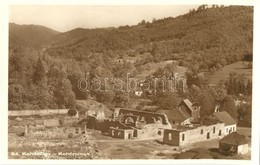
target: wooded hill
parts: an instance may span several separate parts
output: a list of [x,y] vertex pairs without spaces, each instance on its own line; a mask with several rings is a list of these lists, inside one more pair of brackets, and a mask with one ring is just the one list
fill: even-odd
[[253,7],[230,6],[231,7],[200,8],[196,10],[192,10],[188,13],[174,18],[170,17],[162,19],[155,19],[151,22],[141,21],[138,25],[132,26],[122,26],[118,28],[98,29],[76,29],[56,36],[53,45],[58,46],[48,50],[48,53],[52,56],[77,59],[81,60],[88,57],[93,53],[102,53],[112,58],[125,55],[127,50],[134,50],[139,52],[128,53],[128,55],[135,56],[139,53],[145,53],[147,52],[151,54],[150,61],[161,61],[167,59],[184,59],[184,63],[195,65],[203,69],[208,69],[222,65],[229,64],[239,60],[243,59],[245,54],[252,54],[253,30]]
[[[191,9],[189,13],[174,18],[170,17],[161,19],[154,19],[151,23],[143,20],[138,24],[133,26],[124,25],[118,28],[85,29],[79,28],[64,33],[60,33],[44,27],[35,25],[21,25],[9,24],[9,109],[33,109],[74,107],[75,103],[75,99],[86,99],[89,93],[82,93],[77,86],[79,78],[83,78],[88,71],[91,77],[109,77],[121,78],[130,72],[134,75],[140,70],[140,66],[146,63],[157,62],[168,60],[176,60],[180,65],[188,67],[192,74],[196,74],[203,70],[206,71],[213,70],[243,59],[252,60],[253,30],[253,7],[247,7],[238,6],[220,7],[214,6],[207,8],[204,4],[195,10]],[[89,94],[95,97],[97,101],[116,106],[124,106],[127,102],[127,98],[125,94],[111,91],[110,93],[94,92]],[[113,60],[122,58],[127,56],[135,58],[141,56],[143,57],[134,63],[125,62],[123,63],[114,63]]]
[[43,26],[37,25],[18,25],[14,23],[10,23],[9,26],[9,43],[11,46],[16,45],[21,45],[37,49],[41,48],[41,46],[48,45],[51,43],[54,38],[53,37],[58,34],[60,33],[56,31]]

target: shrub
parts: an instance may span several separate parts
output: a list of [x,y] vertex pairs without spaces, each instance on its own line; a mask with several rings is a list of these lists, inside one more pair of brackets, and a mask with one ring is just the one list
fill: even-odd
[[69,133],[68,136],[68,138],[73,138],[73,133]]
[[68,114],[68,115],[73,116],[75,116],[77,113],[78,112],[74,109],[69,109]]

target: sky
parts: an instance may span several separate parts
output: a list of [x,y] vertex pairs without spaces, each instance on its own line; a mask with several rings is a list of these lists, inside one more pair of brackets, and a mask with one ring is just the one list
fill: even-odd
[[115,27],[127,25],[135,25],[143,20],[150,21],[154,18],[158,19],[171,16],[171,17],[175,17],[187,13],[189,10],[194,8],[197,9],[198,5],[184,5],[144,6],[138,5],[140,6],[85,6],[81,5],[77,6],[71,6],[66,5],[60,6],[48,5],[50,6],[44,5],[39,6],[31,5],[18,5],[14,6],[9,6],[9,22],[19,24],[29,24],[42,25],[55,30],[62,32],[68,31],[77,28],[94,28],[111,27]]

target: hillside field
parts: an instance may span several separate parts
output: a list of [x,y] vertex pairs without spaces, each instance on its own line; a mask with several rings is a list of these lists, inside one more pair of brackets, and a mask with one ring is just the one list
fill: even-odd
[[245,74],[246,76],[247,77],[251,79],[252,77],[252,68],[249,68],[248,66],[248,62],[242,61],[238,61],[238,62],[228,65],[227,65],[219,70],[217,71],[209,77],[209,83],[212,84],[217,84],[220,80],[224,80],[228,79],[230,73],[234,72],[238,74]]

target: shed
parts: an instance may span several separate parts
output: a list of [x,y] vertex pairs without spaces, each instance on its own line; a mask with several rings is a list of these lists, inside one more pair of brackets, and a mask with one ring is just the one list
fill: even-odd
[[233,132],[223,138],[219,141],[219,152],[226,155],[235,153],[238,154],[244,154],[248,153],[248,140],[244,137],[246,136],[240,135],[240,134],[236,132]]

